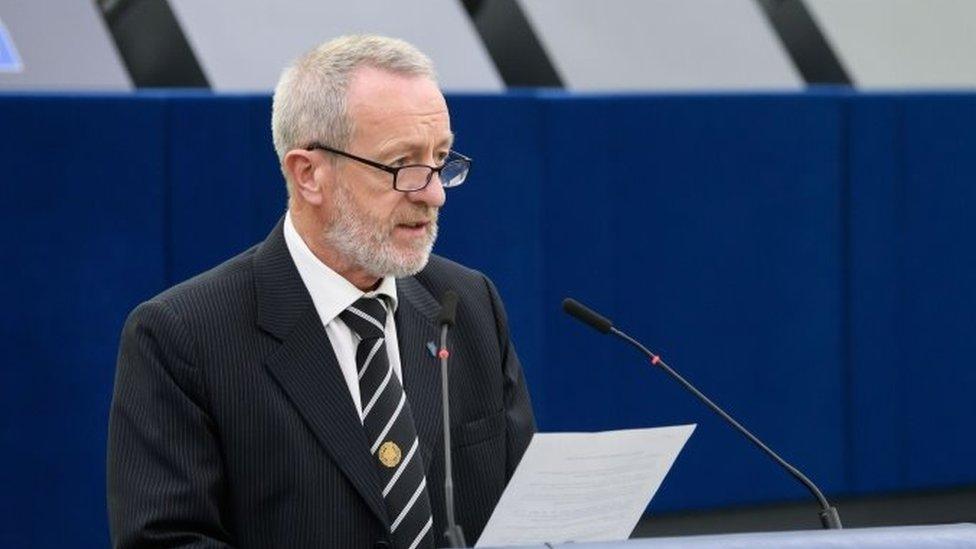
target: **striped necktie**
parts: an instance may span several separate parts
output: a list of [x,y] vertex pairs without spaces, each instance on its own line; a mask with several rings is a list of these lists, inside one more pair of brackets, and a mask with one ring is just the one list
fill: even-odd
[[391,522],[390,531],[396,549],[432,548],[434,544],[432,529],[432,514],[414,420],[402,386],[389,361],[386,348],[384,328],[387,314],[384,302],[378,298],[361,298],[340,314],[340,318],[362,339],[357,348],[356,359],[362,406],[361,416],[379,478],[383,496]]

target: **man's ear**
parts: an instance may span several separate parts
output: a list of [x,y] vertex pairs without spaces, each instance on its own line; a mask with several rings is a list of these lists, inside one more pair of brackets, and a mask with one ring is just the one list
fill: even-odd
[[323,184],[331,176],[332,166],[331,162],[323,162],[320,158],[316,158],[315,152],[297,149],[288,152],[283,159],[284,169],[288,176],[292,186],[292,197],[317,206],[322,204],[324,200],[324,193]]

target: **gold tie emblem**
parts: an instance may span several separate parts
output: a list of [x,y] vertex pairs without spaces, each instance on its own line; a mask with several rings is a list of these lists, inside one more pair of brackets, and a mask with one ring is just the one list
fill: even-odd
[[400,462],[402,454],[401,450],[397,444],[391,441],[387,441],[380,446],[378,453],[378,458],[383,465],[389,468],[396,467]]

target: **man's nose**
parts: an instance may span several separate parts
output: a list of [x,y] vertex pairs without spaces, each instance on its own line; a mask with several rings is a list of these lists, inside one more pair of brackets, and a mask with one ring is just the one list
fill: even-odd
[[409,199],[413,202],[422,203],[426,205],[439,208],[446,202],[446,194],[438,173],[433,173],[430,182],[422,189],[406,193]]

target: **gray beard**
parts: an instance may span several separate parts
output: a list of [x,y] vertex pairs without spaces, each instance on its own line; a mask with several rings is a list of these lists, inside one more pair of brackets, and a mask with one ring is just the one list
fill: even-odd
[[380,278],[388,276],[403,277],[415,274],[423,269],[427,263],[437,236],[437,226],[436,211],[432,221],[427,227],[427,238],[417,246],[409,250],[398,249],[392,241],[390,230],[357,208],[348,195],[343,183],[338,183],[332,209],[337,215],[330,227],[326,228],[324,235],[327,244],[351,263],[363,269],[371,275]]

